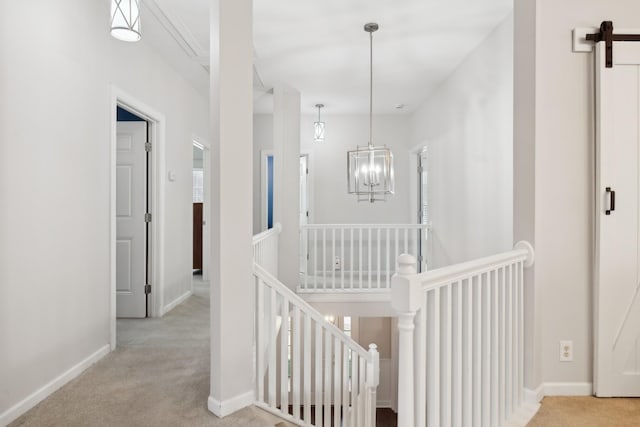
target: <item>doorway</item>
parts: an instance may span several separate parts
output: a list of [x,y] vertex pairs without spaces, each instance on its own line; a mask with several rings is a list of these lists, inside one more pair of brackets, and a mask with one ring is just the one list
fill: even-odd
[[[142,310],[138,299],[135,304],[138,311],[134,317],[160,317],[163,313],[163,273],[161,267],[163,254],[164,182],[159,178],[165,174],[162,162],[164,155],[165,125],[166,121],[164,116],[139,100],[116,87],[112,85],[111,100],[110,160],[110,284],[110,344],[113,351],[116,347],[116,319],[118,315],[118,295],[123,296],[126,292],[137,293],[142,290]],[[123,153],[140,149],[139,145],[134,145],[134,137],[118,136],[119,131],[134,131],[118,124],[118,108],[137,117],[132,123],[138,123],[143,142],[141,158],[140,153],[130,155],[137,156],[136,165],[142,165],[142,181],[134,180],[132,174],[139,172],[141,168],[134,166],[125,166],[126,159],[119,159]],[[118,235],[118,220],[129,216],[134,217],[135,233],[142,236],[144,251],[140,251],[140,244],[136,246],[137,257],[128,256],[127,250],[133,250],[133,242],[127,243],[127,237]],[[140,271],[140,253],[142,253],[142,279],[129,277],[122,271]],[[130,180],[129,192],[119,192],[118,187],[125,188]],[[132,260],[136,265],[126,266],[127,259]],[[118,270],[118,265],[123,262],[126,268]],[[143,182],[144,189],[134,182]],[[131,285],[131,290],[127,289],[127,279]],[[126,126],[135,128],[134,124]]]
[[194,279],[200,282],[209,280],[209,270],[208,263],[210,247],[210,233],[208,229],[210,204],[210,190],[208,184],[210,176],[209,173],[210,156],[209,144],[200,138],[193,138],[193,146],[192,150],[193,154],[193,194],[192,199],[193,215],[193,263],[192,267],[193,271]]
[[151,243],[149,229],[151,219],[150,204],[150,161],[151,143],[149,137],[149,122],[122,106],[118,105],[116,112],[116,206],[116,317],[121,318],[143,318],[149,316],[148,297],[150,290],[149,251]]

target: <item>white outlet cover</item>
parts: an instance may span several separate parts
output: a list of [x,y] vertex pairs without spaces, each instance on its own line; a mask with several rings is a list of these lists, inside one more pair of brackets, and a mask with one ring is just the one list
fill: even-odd
[[569,362],[573,361],[573,342],[568,340],[563,340],[561,341],[560,342],[560,348],[559,346],[560,354],[560,361],[563,362]]

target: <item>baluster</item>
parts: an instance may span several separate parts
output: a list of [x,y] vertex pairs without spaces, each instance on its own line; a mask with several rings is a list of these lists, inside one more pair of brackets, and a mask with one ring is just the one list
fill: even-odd
[[334,374],[334,393],[333,398],[334,420],[334,426],[341,426],[341,404],[341,367],[342,363],[341,358],[342,351],[341,350],[341,343],[340,339],[337,335],[334,340],[334,360],[333,364]]
[[343,427],[347,427],[351,424],[349,414],[349,362],[350,364],[349,355],[350,351],[345,343],[343,346],[343,352],[342,359],[343,363],[342,370],[342,411]]
[[377,248],[377,288],[381,288],[381,252],[382,248],[381,237],[381,230],[379,227],[377,230],[377,240],[376,244]]
[[492,339],[492,359],[491,380],[492,384],[491,397],[491,404],[492,410],[491,425],[495,426],[500,424],[499,413],[499,383],[500,379],[499,368],[499,309],[499,284],[500,278],[499,273],[500,269],[496,269],[492,286],[492,305],[493,309],[492,316]]
[[505,379],[506,366],[506,345],[505,341],[506,337],[506,303],[505,299],[506,281],[506,268],[502,266],[501,271],[500,289],[499,292],[500,297],[499,304],[499,354],[499,397],[499,420],[501,424],[505,417],[505,399],[506,401],[505,389],[506,377]]
[[354,270],[355,270],[354,266],[355,262],[354,253],[354,229],[350,227],[350,256],[349,260],[350,272],[350,288],[353,289],[354,287]]
[[[398,257],[400,256],[399,249],[399,229],[395,227],[394,234],[395,248],[394,257],[393,259],[397,261]],[[395,269],[396,271],[399,267],[396,262]]]
[[482,426],[487,427],[491,426],[492,390],[491,364],[492,344],[492,313],[496,310],[492,303],[492,283],[493,271],[488,271],[486,278],[486,282],[483,287],[484,289],[483,295],[484,317],[482,333],[483,346],[482,347],[482,363],[483,367],[482,380],[483,387],[482,398]]
[[472,379],[474,375],[473,364],[473,311],[473,305],[472,298],[473,296],[474,276],[468,278],[464,294],[466,295],[466,308],[464,312],[466,320],[466,330],[464,348],[464,352],[465,362],[463,374],[463,411],[462,424],[469,427],[472,425],[473,406],[473,386]]
[[309,234],[309,229],[304,227],[303,232],[303,237],[305,242],[304,249],[306,249],[303,255],[304,259],[304,283],[303,288],[308,290],[308,277],[310,272],[309,269],[309,253],[310,249]]
[[257,284],[257,308],[256,331],[256,351],[257,373],[256,377],[257,393],[257,398],[258,402],[264,402],[264,332],[263,328],[268,324],[265,320],[264,315],[264,284],[262,280],[256,276],[253,276]]
[[323,335],[323,330],[320,323],[316,320],[315,337],[315,351],[314,355],[315,359],[315,373],[314,377],[315,385],[315,426],[322,426],[322,418],[323,378],[322,374],[323,350],[322,341]]
[[367,288],[372,290],[372,277],[373,273],[372,262],[372,230],[369,226],[368,231],[368,267],[367,265],[368,271],[368,284]]
[[326,275],[327,277],[326,253],[326,230],[324,227],[322,230],[322,277],[323,289],[327,289],[328,285]]
[[428,395],[427,415],[429,421],[427,426],[440,426],[441,396],[441,374],[442,376],[440,353],[441,355],[441,314],[440,310],[441,304],[441,296],[440,287],[429,292],[431,296],[429,324],[430,335],[429,346],[429,366],[427,379],[429,388]]
[[332,256],[331,261],[332,283],[332,289],[336,289],[336,284],[335,279],[336,281],[335,273],[335,269],[336,247],[336,237],[335,228],[332,228]]
[[361,227],[359,230],[359,288],[363,288],[363,276],[362,278],[363,272],[363,230]]
[[293,415],[295,419],[300,419],[300,411],[301,401],[300,397],[301,381],[300,371],[301,365],[301,340],[300,331],[301,327],[300,322],[300,310],[298,306],[295,305],[293,313],[293,325],[292,360],[292,372],[291,374]]
[[311,392],[312,388],[311,381],[311,363],[312,359],[311,346],[311,318],[309,314],[305,314],[304,317],[304,388],[304,408],[303,419],[308,424],[312,424],[311,409]]
[[524,380],[524,311],[523,307],[524,301],[524,261],[520,263],[519,274],[520,277],[518,285],[518,300],[519,314],[518,318],[519,324],[519,352],[518,361],[519,365],[518,372],[519,370],[518,397],[519,403],[523,403],[524,398],[523,394]]
[[317,229],[314,228],[313,232],[314,236],[313,243],[313,254],[314,276],[314,284],[313,288],[317,290],[319,288],[318,283],[318,270],[317,272],[318,262],[317,258],[318,252],[318,236]]
[[[456,289],[456,296],[454,302],[456,317],[454,330],[455,334],[454,352],[455,364],[454,371],[452,417],[453,425],[457,426],[461,426],[462,404],[462,365],[463,353],[462,349],[463,337],[462,295],[462,288],[463,280],[457,282]],[[450,288],[453,289],[453,284]]]
[[505,349],[506,355],[506,366],[505,371],[506,375],[505,386],[506,390],[505,399],[505,418],[510,416],[513,407],[512,404],[512,390],[513,392],[512,381],[513,354],[512,350],[513,346],[512,339],[513,328],[512,317],[512,304],[513,268],[511,263],[508,267],[507,281],[505,285],[506,323]]
[[324,371],[325,375],[323,392],[324,390],[324,427],[331,427],[331,418],[332,390],[331,386],[332,360],[332,339],[330,331],[325,329],[325,364]]
[[346,263],[345,264],[344,247],[344,228],[341,228],[341,233],[340,237],[341,247],[340,251],[341,263],[341,275],[340,284],[341,289],[345,289],[344,271]]
[[483,274],[480,274],[477,278],[475,285],[474,292],[475,298],[473,299],[474,305],[474,331],[473,335],[474,339],[473,350],[474,357],[473,380],[473,396],[474,394],[472,426],[482,426],[482,421],[481,417],[482,411],[482,354],[483,327],[482,322]]
[[276,385],[276,372],[277,368],[276,363],[277,325],[277,296],[275,288],[271,288],[270,309],[269,315],[270,327],[269,350],[269,362],[268,366],[269,378],[269,404],[272,408],[276,408],[277,404]]
[[386,227],[386,279],[387,277],[386,283],[386,287],[389,288],[391,287],[391,270],[390,261],[391,257],[390,250],[390,229]]
[[288,350],[289,328],[289,302],[286,296],[282,297],[281,315],[280,338],[280,400],[281,410],[284,414],[288,414],[289,380],[289,357]]
[[365,385],[366,377],[366,362],[365,358],[361,357],[359,369],[360,373],[359,375],[360,379],[359,384],[359,393],[358,400],[359,398],[358,409],[358,425],[362,426],[364,427],[365,407],[365,399],[366,389]]
[[419,426],[426,426],[427,393],[427,382],[430,377],[427,373],[427,367],[428,359],[427,355],[431,356],[428,349],[427,338],[432,333],[427,329],[428,325],[427,318],[430,313],[428,306],[428,294],[421,290],[420,295],[422,302],[419,310],[416,316],[416,331],[415,336],[417,341],[416,344],[418,359],[415,365],[415,383],[416,395],[414,401],[416,412],[415,424]]
[[409,253],[408,236],[408,228],[404,228],[404,253]]
[[357,416],[359,409],[358,405],[359,401],[358,397],[359,395],[359,356],[357,352],[351,350],[351,425],[355,426],[359,425]]
[[442,424],[446,426],[452,425],[451,413],[452,407],[452,332],[452,285],[450,284],[442,289],[446,288],[447,297],[444,316],[445,316],[444,341],[445,339],[443,360],[444,368],[443,388],[442,393],[443,405]]

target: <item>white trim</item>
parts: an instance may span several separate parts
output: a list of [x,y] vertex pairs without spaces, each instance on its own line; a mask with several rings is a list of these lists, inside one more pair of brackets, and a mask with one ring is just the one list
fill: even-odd
[[377,400],[376,403],[376,408],[384,408],[393,409],[391,400]]
[[524,391],[525,398],[524,401],[528,404],[534,404],[538,403],[543,399],[544,395],[544,386],[542,383],[539,387],[533,390],[525,388]]
[[[260,183],[261,205],[260,218],[261,216],[261,231],[267,230],[267,219],[268,215],[267,208],[267,198],[268,170],[266,164],[268,156],[274,156],[274,182],[275,180],[275,158],[273,149],[261,149],[260,152]],[[275,185],[274,187],[274,200],[275,198]]]
[[[212,226],[211,210],[212,212],[211,193],[211,142],[194,134],[192,140],[193,145],[199,148],[203,151],[203,169],[204,191],[204,200],[203,207],[204,213],[203,218],[204,222],[203,233],[203,250],[202,281],[210,281],[210,263],[205,261],[210,258],[211,248],[211,233],[208,227]],[[190,288],[193,290],[193,280]]]
[[30,395],[0,415],[0,425],[5,426],[18,418],[43,400],[78,376],[91,366],[108,354],[110,351],[110,345],[103,346],[98,350],[92,354]]
[[208,401],[208,410],[218,417],[222,418],[248,406],[254,405],[255,399],[254,391],[250,391],[232,398],[225,401],[221,402],[209,396]]
[[580,382],[551,382],[547,383],[544,383],[544,396],[593,396],[593,390],[592,383]]
[[192,295],[192,291],[190,290],[189,290],[164,307],[162,313],[163,316],[185,301]]
[[164,208],[165,144],[166,132],[165,127],[166,121],[165,116],[116,86],[112,84],[111,89],[110,163],[110,190],[109,194],[110,212],[109,218],[110,236],[110,340],[111,350],[116,349],[116,250],[115,246],[116,238],[116,184],[115,171],[116,167],[117,121],[117,107],[121,105],[132,111],[150,123],[150,139],[153,144],[151,153],[152,173],[151,194],[153,220],[151,224],[151,280],[152,287],[150,313],[152,317],[161,317],[163,308],[164,276]]
[[298,286],[297,291],[299,296],[309,303],[326,303],[373,302],[391,302],[391,289],[386,289],[382,290],[376,289],[346,289],[338,291],[322,289],[303,289]]

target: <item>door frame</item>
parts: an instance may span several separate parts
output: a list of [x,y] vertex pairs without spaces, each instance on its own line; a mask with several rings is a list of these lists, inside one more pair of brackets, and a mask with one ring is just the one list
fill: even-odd
[[[266,165],[268,156],[274,156],[274,149],[262,149],[260,152],[260,186],[261,204],[260,221],[261,231],[267,230],[268,223],[267,219],[268,215],[267,197],[268,198],[266,187],[267,188],[268,183],[268,170]],[[274,200],[275,198],[275,186],[274,188]],[[275,162],[274,167],[275,169]],[[275,175],[274,178],[275,181]]]
[[149,281],[152,286],[151,298],[147,301],[150,317],[159,317],[163,315],[163,305],[164,276],[162,267],[164,263],[164,182],[161,178],[164,174],[164,162],[166,130],[166,120],[164,115],[116,86],[112,84],[111,89],[110,135],[109,198],[109,221],[110,237],[109,241],[110,277],[110,344],[112,352],[116,347],[116,241],[117,237],[116,216],[116,164],[117,134],[117,107],[121,106],[147,121],[149,132],[149,139],[152,145],[150,164],[151,169],[149,187],[149,194],[151,198],[151,206],[152,220],[148,237],[149,241]]
[[[209,260],[211,247],[211,234],[208,227],[210,227],[211,221],[211,172],[210,168],[211,164],[211,145],[209,141],[196,135],[192,135],[192,145],[203,151],[203,180],[204,184],[203,219],[205,224],[203,230],[203,252],[202,277],[203,281],[208,281],[210,273],[210,264],[206,261]],[[190,289],[193,291],[193,281]]]

